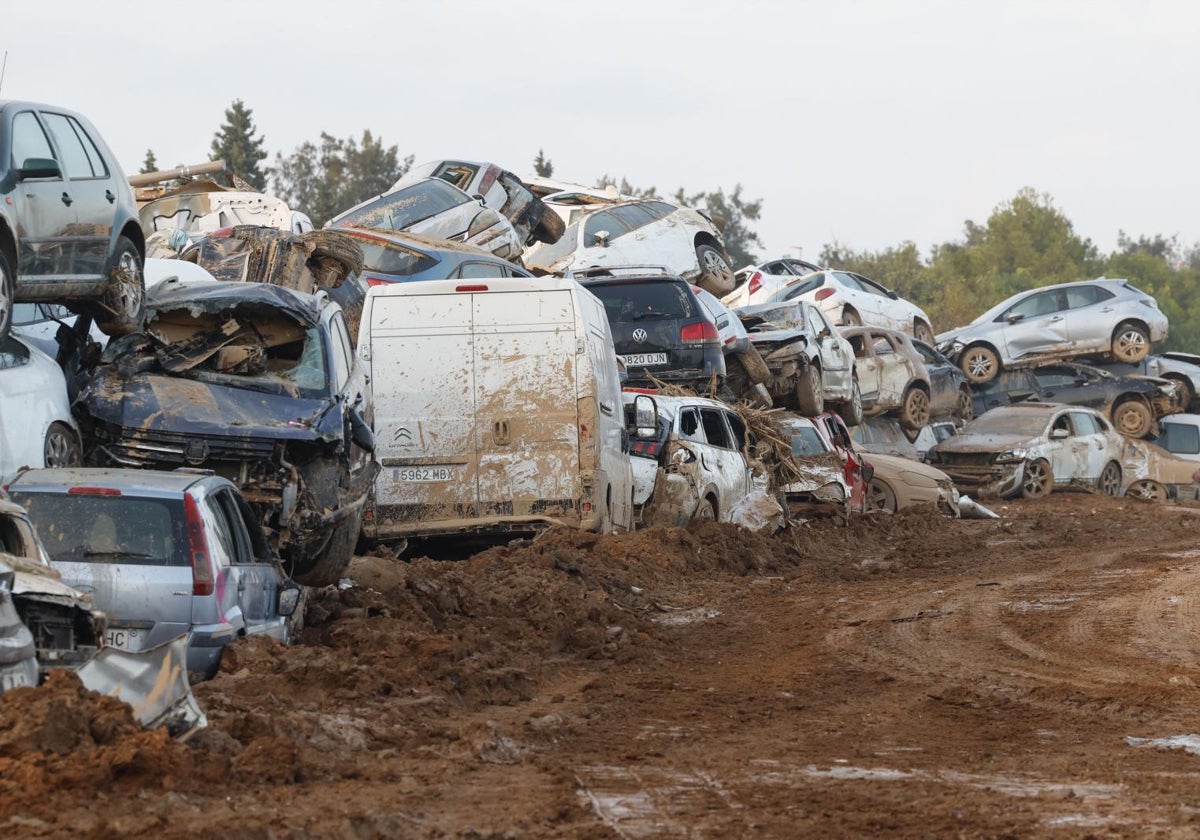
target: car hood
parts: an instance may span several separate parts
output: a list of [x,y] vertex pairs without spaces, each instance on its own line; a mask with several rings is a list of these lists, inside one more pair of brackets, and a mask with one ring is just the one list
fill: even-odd
[[114,368],[101,371],[80,400],[95,420],[122,427],[216,437],[270,438],[284,440],[336,440],[342,436],[341,419],[337,412],[330,412],[333,400],[294,397],[199,381],[160,373],[142,372],[125,378]]
[[1032,447],[1042,442],[1041,438],[1017,434],[990,433],[986,434],[972,433],[967,432],[956,435],[938,444],[932,451],[940,453],[982,453],[998,452],[1014,449]]
[[903,472],[909,472],[926,477],[935,482],[945,482],[951,480],[944,472],[929,465],[908,458],[879,453],[871,453],[869,460],[879,476],[897,475]]

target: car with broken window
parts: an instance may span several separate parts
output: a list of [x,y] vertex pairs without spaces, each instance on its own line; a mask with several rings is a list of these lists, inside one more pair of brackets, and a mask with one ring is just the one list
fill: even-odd
[[287,642],[290,638],[289,618],[299,605],[300,587],[287,580],[254,513],[232,482],[208,472],[188,469],[173,471],[77,468],[23,471],[9,486],[11,496],[28,511],[53,566],[68,585],[87,593],[107,617],[106,645],[134,652],[155,647],[180,635],[188,635],[187,668],[193,680],[209,678],[216,674],[224,648],[237,637],[262,634]]
[[3,420],[3,432],[0,436],[0,480],[6,480],[23,468],[50,466],[78,466],[82,460],[82,448],[78,428],[71,411],[64,372],[55,361],[37,348],[13,335],[0,339],[0,416]]
[[553,243],[561,237],[565,228],[563,219],[547,207],[518,176],[491,163],[459,160],[437,160],[415,165],[394,185],[393,189],[426,177],[440,178],[471,196],[481,196],[485,206],[493,209],[507,217],[523,243],[528,246],[536,242]]
[[974,418],[974,406],[972,390],[965,376],[957,366],[930,344],[913,338],[910,343],[921,357],[930,380],[930,414],[934,417],[952,416],[963,423]]
[[811,511],[814,505],[838,504],[847,513],[865,511],[867,483],[873,474],[873,468],[854,447],[845,424],[837,415],[830,413],[811,418],[784,411],[771,420],[783,439],[790,441],[794,470],[783,469],[779,487],[787,501],[790,515],[802,515]]
[[[733,273],[720,230],[714,220],[703,212],[666,200],[650,198],[600,204],[571,223],[556,243],[531,246],[524,256],[525,266],[536,273],[561,274],[589,269],[629,266],[659,266],[717,295],[724,295],[733,289]],[[545,200],[550,205],[555,199],[549,195]]]
[[1200,402],[1196,399],[1200,391],[1200,355],[1173,351],[1148,356],[1140,362],[1131,364],[1102,360],[1086,359],[1082,361],[1093,367],[1099,368],[1117,376],[1147,376],[1170,380],[1177,385],[1177,403],[1185,411],[1200,409]]
[[928,453],[927,462],[945,472],[960,489],[978,495],[996,495],[1006,498],[1039,498],[1056,489],[1074,487],[1097,490],[1108,495],[1118,495],[1124,485],[1122,463],[1125,439],[1116,432],[1104,416],[1089,408],[1048,403],[1027,403],[998,407],[969,422],[962,432],[934,446]]
[[342,309],[324,293],[309,294],[266,283],[169,281],[159,284],[148,294],[146,331],[109,343],[94,375],[76,400],[77,412],[88,432],[90,465],[171,470],[181,466],[210,469],[234,482],[255,510],[294,580],[313,586],[339,581],[357,541],[363,509],[374,475],[371,392],[356,356]]
[[854,356],[854,365],[866,416],[888,413],[894,414],[905,429],[915,431],[928,422],[932,415],[930,378],[920,354],[913,345],[910,337],[898,331],[872,327],[841,328],[841,334],[850,345]]
[[441,178],[424,178],[413,182],[395,186],[391,190],[363,202],[335,216],[325,224],[325,228],[368,228],[389,231],[406,231],[475,245],[509,261],[521,260],[524,249],[522,240],[507,218]]
[[754,266],[747,266],[735,272],[735,289],[721,298],[729,307],[738,307],[767,302],[772,294],[799,277],[824,270],[821,266],[796,258],[782,258]]
[[[852,346],[819,310],[803,300],[741,307],[735,311],[748,330],[749,339],[762,358],[769,374],[763,383],[774,400],[807,416],[816,416],[824,412],[827,404],[836,409],[848,425],[856,425],[863,420],[864,403]],[[734,369],[730,388],[736,393],[744,392],[742,369]]]
[[498,257],[477,246],[406,232],[391,232],[362,228],[345,228],[340,231],[356,242],[362,251],[362,279],[368,287],[382,284],[431,280],[530,277],[534,276],[516,264]]
[[[728,521],[732,510],[752,489],[747,430],[745,423],[731,407],[719,401],[700,397],[676,397],[625,388],[622,396],[629,424],[637,430],[631,445],[634,486],[633,501],[640,525],[681,525],[696,519]],[[639,417],[639,402],[644,406]]]
[[688,386],[700,392],[723,382],[727,371],[720,334],[712,318],[683,278],[659,269],[630,268],[604,272],[606,276],[586,276],[579,278],[583,286],[600,300],[606,312],[616,353],[626,369],[628,385],[651,384],[655,380]]
[[1047,361],[1061,361],[1099,353],[1119,362],[1136,363],[1148,356],[1151,343],[1166,340],[1169,324],[1154,298],[1122,279],[1101,279],[1061,284],[1025,291],[998,303],[967,325],[937,335],[936,347],[961,367],[973,385],[989,382],[1005,367]]
[[1035,400],[1087,406],[1107,415],[1119,433],[1133,437],[1143,437],[1154,433],[1161,418],[1182,411],[1177,401],[1177,384],[1170,380],[1144,376],[1119,376],[1098,368],[1074,363],[1052,363],[1042,365],[1003,370],[995,379],[975,388],[975,399],[982,402],[985,409],[1001,404]]
[[132,191],[117,161],[94,126],[82,114],[57,106],[18,101],[0,101],[0,222],[0,338],[10,333],[14,302],[60,302],[94,317],[99,328],[108,335],[123,335],[140,328],[144,290],[142,271],[146,245],[138,220]]
[[793,279],[767,296],[762,302],[780,302],[792,300],[803,300],[814,304],[836,325],[842,327],[868,326],[897,331],[930,343],[935,340],[929,316],[919,306],[860,274],[841,270],[823,269]]

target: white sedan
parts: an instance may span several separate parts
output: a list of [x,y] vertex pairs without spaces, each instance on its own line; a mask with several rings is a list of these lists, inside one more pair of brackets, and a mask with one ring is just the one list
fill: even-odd
[[798,278],[771,294],[767,301],[805,300],[819,307],[838,326],[871,326],[900,331],[932,345],[935,340],[930,318],[920,307],[861,275],[851,272],[835,270],[822,270]]
[[12,336],[0,340],[0,414],[4,430],[0,437],[0,482],[7,483],[20,468],[64,467],[82,464],[82,450],[77,427],[71,415],[64,374],[55,361],[40,350]]

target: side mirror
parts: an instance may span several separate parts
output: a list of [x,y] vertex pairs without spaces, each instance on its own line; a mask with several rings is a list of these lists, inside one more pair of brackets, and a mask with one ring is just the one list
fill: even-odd
[[596,231],[593,238],[595,244],[603,247],[607,247],[610,238],[610,234],[607,230]]
[[861,469],[861,472],[863,480],[868,483],[873,480],[875,472],[873,465],[865,462]]
[[654,438],[657,434],[657,407],[655,401],[649,395],[638,395],[634,400],[635,432],[637,437],[643,439]]
[[486,202],[485,197],[481,194],[476,193],[471,197],[475,200],[480,204],[480,206],[486,207]]
[[61,169],[57,161],[51,158],[27,158],[19,170],[20,180],[44,178],[62,178]]
[[899,300],[899,295],[895,291],[889,290],[887,293],[887,297],[893,300]]
[[352,442],[368,453],[374,453],[376,444],[373,432],[356,408],[351,408],[346,414],[349,422]]
[[1069,433],[1067,429],[1059,428],[1051,430],[1050,439],[1053,440],[1063,440],[1069,437]]
[[1005,320],[1010,324],[1014,324],[1024,319],[1025,316],[1022,314],[1009,314]]
[[295,613],[300,603],[303,592],[302,588],[296,583],[289,581],[279,590],[278,595],[277,614],[285,617],[289,617]]

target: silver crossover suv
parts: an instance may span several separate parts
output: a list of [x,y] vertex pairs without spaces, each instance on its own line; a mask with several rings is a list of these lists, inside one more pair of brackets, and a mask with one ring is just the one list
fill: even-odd
[[1026,291],[999,303],[967,325],[938,335],[938,349],[957,363],[974,385],[991,381],[1003,366],[1097,354],[1108,355],[1119,362],[1136,363],[1147,357],[1152,342],[1165,340],[1169,324],[1154,299],[1121,279],[1101,279],[1057,285]]

